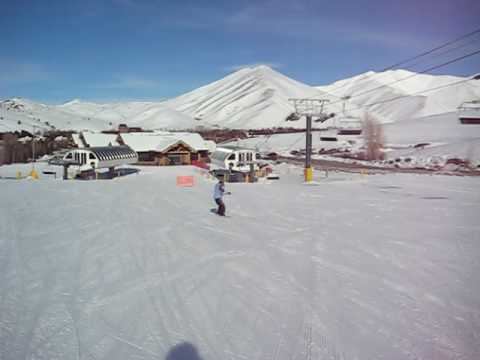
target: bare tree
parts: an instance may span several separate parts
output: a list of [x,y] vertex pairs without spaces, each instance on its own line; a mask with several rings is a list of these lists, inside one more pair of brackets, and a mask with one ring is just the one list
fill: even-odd
[[470,142],[468,145],[465,158],[465,163],[466,167],[473,170],[474,168],[475,170],[475,166],[476,160],[475,162],[476,155],[475,157],[476,151],[476,145],[474,142]]
[[366,152],[366,160],[384,160],[384,154],[383,149],[385,140],[382,126],[372,115],[366,114],[363,124],[363,132],[364,137]]

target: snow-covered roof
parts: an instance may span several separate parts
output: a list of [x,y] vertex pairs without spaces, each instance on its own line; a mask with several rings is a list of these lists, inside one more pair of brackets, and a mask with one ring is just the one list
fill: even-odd
[[211,160],[215,162],[217,162],[223,164],[228,157],[234,151],[224,151],[224,149],[221,149],[217,148],[211,155]]
[[77,146],[79,148],[83,148],[84,146],[84,145],[80,138],[79,134],[75,133],[72,133],[72,137],[74,142]]
[[186,143],[190,146],[198,151],[209,150],[209,148],[205,141],[200,134],[196,133],[180,132],[176,132],[174,133],[170,133],[170,135],[175,137],[180,140],[184,141]]
[[209,152],[212,153],[215,151],[217,146],[215,142],[211,140],[205,140],[205,144],[208,149]]
[[137,152],[154,151],[163,151],[178,142],[182,141],[196,151],[209,150],[203,139],[199,134],[193,133],[178,133],[156,132],[152,133],[125,133],[120,135],[124,142]]
[[87,132],[83,132],[82,134],[84,138],[86,143],[91,147],[108,146],[116,146],[120,145],[116,140],[118,135],[114,134],[95,133]]
[[250,149],[244,148],[242,148],[234,146],[223,146],[221,147],[216,147],[215,151],[213,152],[211,156],[212,160],[214,160],[219,161],[223,163],[230,155],[232,153],[236,151],[247,152],[253,152],[255,151]]

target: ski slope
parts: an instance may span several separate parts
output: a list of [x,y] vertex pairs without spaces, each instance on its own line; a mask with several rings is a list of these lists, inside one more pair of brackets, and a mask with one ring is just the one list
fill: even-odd
[[[302,169],[281,164],[275,170],[282,179],[274,183],[226,184],[233,195],[225,199],[230,219],[211,215],[213,182],[190,167],[141,167],[141,173],[109,181],[56,181],[41,174],[40,181],[0,180],[0,359],[164,359],[174,346],[186,342],[195,346],[201,359],[305,359],[305,331],[311,328],[311,359],[475,359],[480,351],[479,223],[480,197],[477,178],[406,175],[368,176],[337,174],[308,186],[302,183]],[[195,175],[194,188],[175,187],[176,175]],[[0,176],[15,176],[16,170],[26,171],[25,165],[0,166]]]

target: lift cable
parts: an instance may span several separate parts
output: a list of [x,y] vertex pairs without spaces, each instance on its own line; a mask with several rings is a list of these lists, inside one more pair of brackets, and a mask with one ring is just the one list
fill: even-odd
[[[374,72],[373,74],[367,74],[363,77],[358,80],[363,81],[367,79],[372,77],[377,76],[383,72],[394,69],[397,66],[406,64],[410,62],[431,54],[437,51],[467,38],[480,33],[480,29],[477,29],[469,33],[463,35],[445,43],[415,56],[406,59],[396,63],[383,69],[378,72]],[[334,92],[349,85],[349,82],[331,90],[329,91]],[[455,48],[449,51],[439,54],[442,55],[445,53],[453,51]],[[479,39],[475,39],[475,41]],[[469,42],[470,43],[474,41]]]
[[[473,52],[451,60],[438,65],[433,66],[421,71],[422,72],[415,73],[403,78],[394,81],[386,84],[383,84],[377,87],[350,96],[349,99],[357,97],[365,94],[370,93],[399,82],[418,76],[418,75],[427,73],[431,71],[451,64],[462,60],[478,54],[480,53],[480,49]],[[333,105],[342,101],[336,101],[329,104],[329,105]]]

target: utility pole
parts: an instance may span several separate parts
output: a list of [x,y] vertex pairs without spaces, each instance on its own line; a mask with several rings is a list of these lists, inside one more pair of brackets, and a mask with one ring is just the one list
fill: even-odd
[[35,130],[36,126],[34,125],[33,125],[32,144],[32,155],[33,159],[32,160],[32,169],[30,173],[31,178],[35,179],[39,179],[38,174],[35,169]]
[[[323,113],[325,103],[330,101],[326,99],[319,99],[297,98],[295,99],[289,99],[293,104],[295,108],[295,113],[299,119],[302,115],[306,117],[306,143],[305,166],[304,174],[305,182],[311,182],[313,179],[313,169],[311,165],[312,143],[312,118],[316,116],[315,122],[323,122],[335,115],[333,113],[328,115]],[[292,122],[297,120],[288,120]]]
[[345,111],[346,103],[351,97],[352,96],[348,95],[341,98],[342,102],[343,100],[342,108],[342,112],[345,117]]
[[32,172],[35,168],[35,127],[37,126],[33,125],[32,142]]

